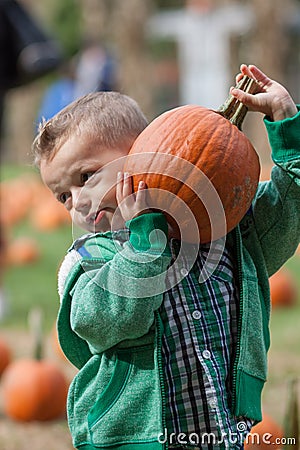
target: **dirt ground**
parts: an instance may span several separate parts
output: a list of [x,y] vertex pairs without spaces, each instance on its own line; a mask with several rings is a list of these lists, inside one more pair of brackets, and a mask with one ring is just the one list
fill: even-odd
[[3,450],[73,450],[73,448],[67,427],[65,421],[58,421],[45,424],[35,423],[22,424],[13,422],[2,416],[0,418],[0,449]]

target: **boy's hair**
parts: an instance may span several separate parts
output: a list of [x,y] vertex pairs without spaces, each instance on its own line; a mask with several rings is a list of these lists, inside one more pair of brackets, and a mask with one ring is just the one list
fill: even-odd
[[59,112],[52,118],[47,121],[44,120],[40,123],[38,133],[32,145],[33,156],[35,165],[39,167],[42,159],[51,160],[62,145],[74,134],[78,135],[82,133],[87,134],[101,145],[107,148],[112,148],[118,145],[122,141],[127,140],[133,142],[136,138],[148,124],[147,120],[137,103],[132,98],[117,92],[109,91],[111,92],[97,92],[88,94],[71,103]]

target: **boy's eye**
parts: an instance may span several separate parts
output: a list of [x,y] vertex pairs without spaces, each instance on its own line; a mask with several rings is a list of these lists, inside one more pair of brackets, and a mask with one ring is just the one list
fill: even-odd
[[81,174],[81,183],[83,184],[87,182],[94,174],[94,172],[89,172]]
[[70,197],[70,193],[63,192],[65,193],[60,194],[58,200],[62,203],[64,204],[68,199]]

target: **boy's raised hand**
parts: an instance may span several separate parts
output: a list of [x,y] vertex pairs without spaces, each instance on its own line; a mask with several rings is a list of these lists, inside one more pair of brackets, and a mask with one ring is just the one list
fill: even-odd
[[268,116],[274,121],[281,120],[289,117],[293,117],[297,112],[297,108],[288,91],[279,83],[271,79],[258,68],[254,65],[248,65],[242,64],[240,68],[241,72],[236,77],[236,82],[238,83],[244,75],[256,80],[261,89],[259,92],[254,95],[242,91],[233,87],[230,88],[230,93],[248,107],[252,111],[260,112]]
[[124,221],[127,221],[142,214],[152,212],[149,208],[147,204],[147,188],[146,184],[142,181],[139,183],[137,192],[135,193],[133,189],[133,185],[132,178],[129,173],[118,172],[116,190],[116,197],[119,209]]

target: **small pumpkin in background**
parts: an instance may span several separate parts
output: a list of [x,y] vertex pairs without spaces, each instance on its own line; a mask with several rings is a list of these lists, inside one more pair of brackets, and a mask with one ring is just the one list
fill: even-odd
[[19,266],[35,262],[40,258],[40,249],[35,239],[26,236],[22,236],[14,239],[13,241],[8,243],[6,249],[6,255],[5,260],[7,265],[12,265]]
[[[218,111],[195,105],[187,105],[167,111],[152,121],[136,139],[129,153],[124,169],[133,176],[134,188],[136,192],[140,180],[146,181],[149,191],[149,206],[165,212],[177,238],[190,242],[207,242],[221,237],[234,228],[246,213],[256,192],[259,179],[260,167],[258,155],[249,140],[240,130],[247,108],[231,95]],[[253,93],[257,92],[257,83],[245,76],[237,86],[242,90]],[[192,215],[195,220],[191,221]]]
[[32,208],[30,216],[30,220],[32,224],[37,230],[45,232],[53,231],[63,225],[71,222],[71,218],[69,213],[63,205],[56,200],[50,190],[46,186],[41,185],[39,194],[36,198]]
[[270,286],[270,290],[271,302],[273,307],[288,307],[292,306],[296,303],[298,294],[296,283],[294,278],[289,270],[285,268],[282,268],[275,273],[275,274],[271,276],[269,280]]
[[63,372],[56,364],[49,360],[42,359],[42,350],[40,316],[41,314],[39,310],[33,310],[30,315],[31,328],[35,334],[36,349],[35,350],[35,358],[24,358],[13,361],[6,369],[3,374],[2,381],[2,395],[3,411],[6,416],[14,420],[21,421],[46,421],[58,418],[65,414],[66,410],[66,403],[68,388],[68,382]]
[[3,391],[3,403],[4,413],[13,420],[26,421],[40,420],[41,421],[52,420],[62,416],[65,412],[68,385],[64,376],[60,369],[52,362],[27,359],[13,361],[4,372],[2,381]]
[[251,433],[246,439],[246,441],[244,445],[244,449],[251,450],[271,450],[269,449],[276,450],[282,449],[281,443],[284,436],[284,429],[269,415],[263,412],[263,418],[261,422],[260,422],[252,428]]
[[4,226],[11,227],[29,216],[33,226],[40,231],[51,231],[62,225],[71,223],[71,219],[69,214],[62,204],[56,201],[51,192],[47,187],[43,185],[37,176],[26,174],[0,183],[0,198],[1,202],[0,215],[0,223]]
[[11,349],[10,348],[5,340],[6,339],[0,338],[0,376],[1,376],[10,363],[12,359]]
[[51,362],[26,359],[21,359],[11,363],[5,371],[3,375],[2,385],[3,389],[3,406],[5,415],[17,421],[34,421],[32,420],[45,421],[52,420],[61,416],[65,413],[65,409],[68,386],[65,377],[59,368]]
[[0,223],[6,226],[11,226],[19,222],[24,219],[31,207],[34,197],[37,183],[40,184],[35,177],[27,175],[22,175],[20,177],[0,182],[0,198],[1,202],[0,215]]
[[52,231],[60,227],[61,225],[66,224],[71,222],[71,218],[69,214],[62,204],[58,203],[53,197],[53,200],[48,201],[37,206],[33,209],[31,215],[30,219],[32,224],[37,230],[47,232]]

